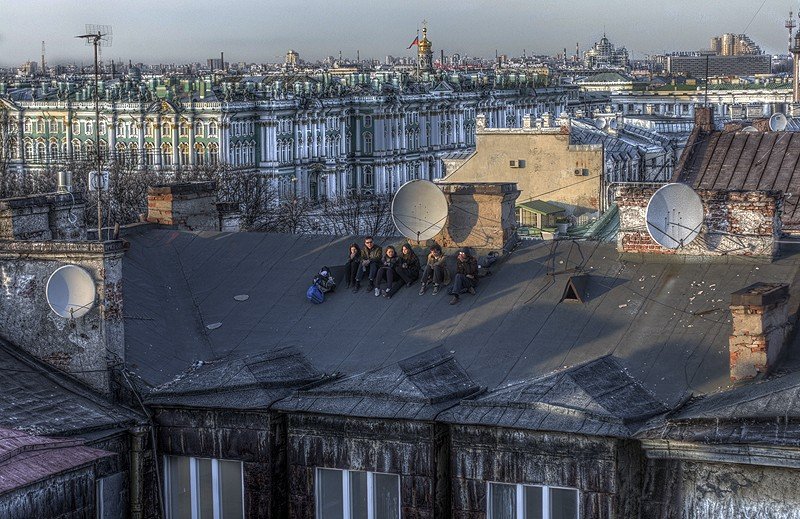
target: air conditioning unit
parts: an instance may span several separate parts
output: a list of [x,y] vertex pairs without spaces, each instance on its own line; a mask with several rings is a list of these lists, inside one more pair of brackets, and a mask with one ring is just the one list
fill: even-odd
[[519,159],[517,160],[510,160],[508,165],[512,168],[524,168],[525,164],[524,160]]

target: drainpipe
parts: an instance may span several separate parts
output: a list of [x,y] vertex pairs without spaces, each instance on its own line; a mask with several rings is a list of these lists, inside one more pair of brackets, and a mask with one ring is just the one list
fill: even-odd
[[130,472],[130,513],[131,519],[143,519],[143,510],[142,487],[141,483],[143,458],[142,454],[144,445],[144,440],[147,430],[145,426],[137,426],[130,429],[131,437]]

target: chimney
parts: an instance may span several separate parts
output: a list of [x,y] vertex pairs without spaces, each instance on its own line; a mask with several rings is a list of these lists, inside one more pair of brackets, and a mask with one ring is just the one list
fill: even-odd
[[532,114],[525,114],[527,115],[523,115],[522,120],[524,129],[532,129],[534,124],[534,118]]
[[448,200],[448,214],[446,227],[433,239],[444,247],[470,248],[485,251],[508,249],[516,240],[516,221],[515,202],[520,193],[515,182],[492,183],[488,182],[438,184]]
[[84,214],[84,202],[82,196],[78,193],[50,193],[42,195],[34,195],[0,200],[0,240],[48,241],[52,240],[77,241],[86,239],[86,230]]
[[730,307],[732,318],[733,331],[729,339],[730,369],[730,379],[734,382],[749,380],[768,373],[776,366],[791,328],[788,313],[789,285],[785,283],[768,283],[758,282],[732,294]]
[[232,202],[218,202],[216,206],[219,216],[219,227],[222,232],[240,232],[241,228],[241,220],[242,216],[240,208],[240,204]]
[[177,183],[153,186],[148,188],[148,206],[147,221],[183,230],[198,231],[220,230],[220,219],[215,198],[216,182],[212,181],[204,182]]
[[695,125],[705,132],[711,132],[715,130],[714,119],[714,111],[713,106],[708,106],[706,107],[696,107],[694,117],[695,121]]

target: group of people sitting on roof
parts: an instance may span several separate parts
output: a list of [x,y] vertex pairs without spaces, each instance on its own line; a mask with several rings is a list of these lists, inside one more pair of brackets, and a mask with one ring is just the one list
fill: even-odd
[[[377,297],[381,295],[388,299],[397,293],[403,286],[410,287],[421,278],[419,295],[425,294],[429,286],[433,285],[432,294],[436,296],[441,288],[451,283],[451,276],[446,264],[446,257],[438,243],[431,246],[423,269],[419,258],[408,243],[403,244],[399,253],[390,244],[385,250],[374,242],[373,238],[369,236],[365,239],[363,248],[356,243],[350,245],[346,266],[347,287],[352,287],[353,293],[359,292],[364,277],[368,279],[368,290]],[[456,270],[452,285],[448,291],[451,296],[450,305],[457,304],[460,300],[460,295],[466,293],[475,294],[475,288],[478,283],[478,261],[465,250],[460,250],[457,255]]]

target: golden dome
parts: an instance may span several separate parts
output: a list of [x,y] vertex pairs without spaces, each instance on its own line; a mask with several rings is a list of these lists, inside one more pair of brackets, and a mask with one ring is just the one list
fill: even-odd
[[418,44],[418,48],[419,54],[430,52],[431,48],[431,43],[427,38],[427,27],[423,27],[422,32],[423,35],[421,39]]

